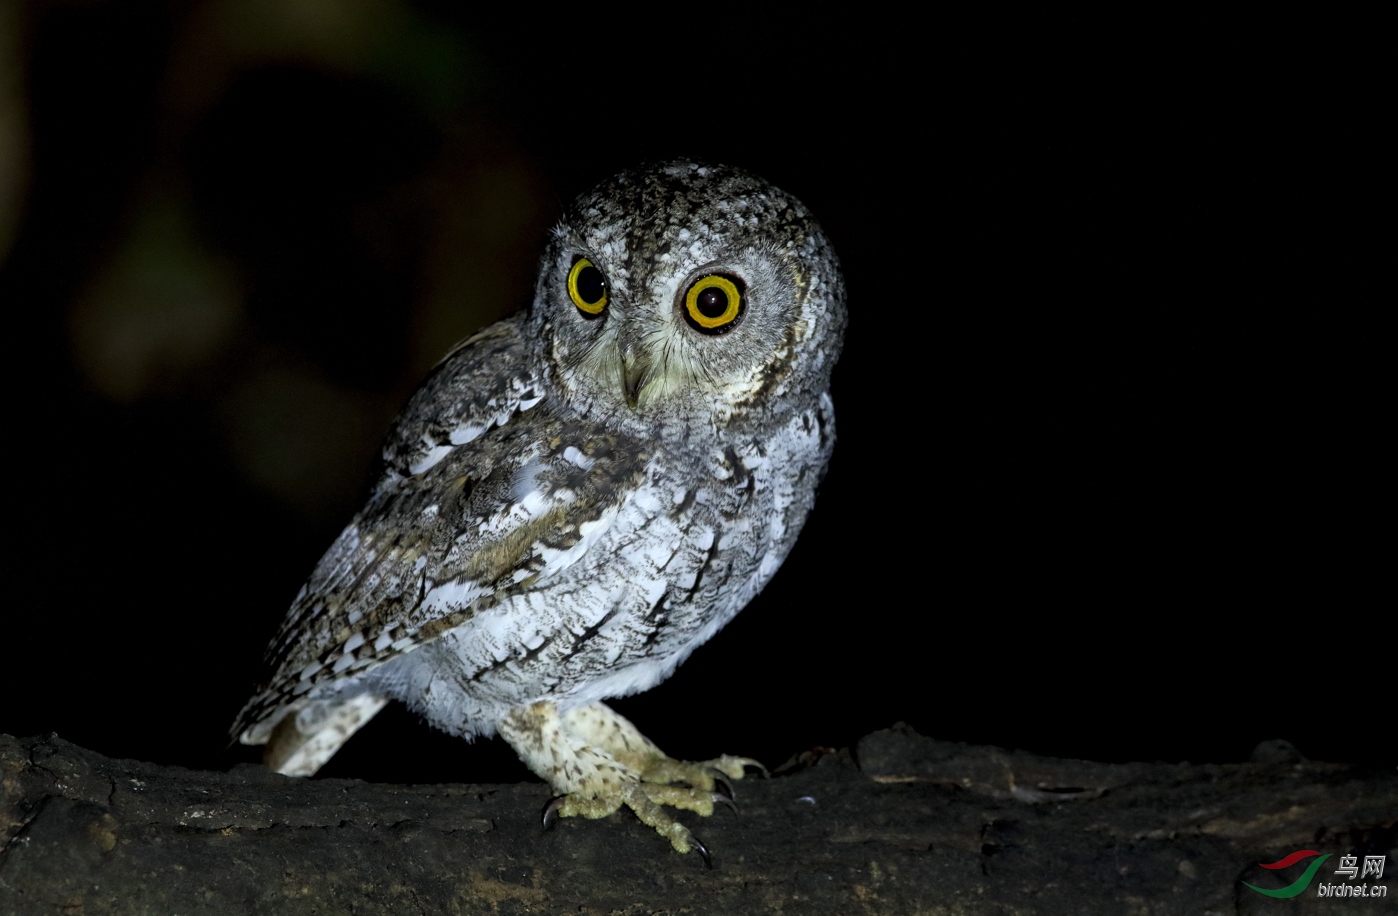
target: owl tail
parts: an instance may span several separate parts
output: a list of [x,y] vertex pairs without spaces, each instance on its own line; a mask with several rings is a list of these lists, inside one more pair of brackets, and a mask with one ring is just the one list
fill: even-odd
[[315,701],[284,716],[272,731],[267,743],[263,760],[273,771],[290,776],[310,776],[317,772],[355,732],[370,721],[387,703],[387,699],[371,693],[363,693],[350,698]]

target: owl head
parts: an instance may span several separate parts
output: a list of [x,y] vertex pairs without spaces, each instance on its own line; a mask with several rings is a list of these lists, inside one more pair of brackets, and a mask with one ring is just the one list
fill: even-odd
[[801,202],[759,178],[735,168],[673,160],[624,172],[583,194],[564,214],[542,259],[531,319],[541,356],[568,403],[581,413],[647,423],[668,418],[721,417],[803,401],[790,395],[825,391],[840,348],[845,321],[844,286],[837,261],[823,232]]

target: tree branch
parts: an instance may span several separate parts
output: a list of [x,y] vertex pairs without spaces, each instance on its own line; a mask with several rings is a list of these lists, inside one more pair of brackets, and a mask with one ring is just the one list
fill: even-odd
[[[1101,764],[941,742],[898,727],[865,737],[853,752],[802,754],[771,780],[751,779],[737,784],[741,816],[683,817],[713,852],[715,868],[706,872],[697,856],[677,856],[657,835],[624,812],[599,821],[565,820],[547,834],[538,816],[550,793],[543,784],[406,786],[284,778],[252,765],[225,773],[201,772],[105,758],[53,736],[23,739],[0,735],[0,913],[622,913],[967,913],[1018,914],[1267,912],[1284,903],[1290,913],[1335,906],[1309,892],[1296,900],[1272,900],[1243,886],[1281,887],[1303,871],[1258,868],[1297,849],[1387,857],[1384,881],[1398,865],[1398,774],[1304,761],[1287,748],[1274,748],[1259,762],[1227,765]],[[1346,901],[1344,913],[1392,912],[1398,888],[1383,899]],[[1315,881],[1341,882],[1326,868]]]

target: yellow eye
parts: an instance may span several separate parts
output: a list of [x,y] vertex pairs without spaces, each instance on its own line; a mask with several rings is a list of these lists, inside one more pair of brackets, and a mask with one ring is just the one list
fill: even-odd
[[742,292],[734,280],[726,276],[716,274],[700,278],[689,288],[685,298],[685,318],[691,326],[707,334],[724,333],[732,327],[742,312],[743,300]]
[[607,295],[605,282],[601,273],[587,258],[580,258],[572,267],[568,275],[567,284],[570,297],[579,310],[587,317],[598,317],[604,310],[607,304]]

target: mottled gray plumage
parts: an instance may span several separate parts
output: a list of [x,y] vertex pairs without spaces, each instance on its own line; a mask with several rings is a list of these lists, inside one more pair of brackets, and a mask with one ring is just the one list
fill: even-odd
[[[387,438],[384,475],[368,502],[318,564],[268,651],[273,676],[241,713],[233,731],[245,743],[281,742],[268,755],[284,772],[312,772],[389,698],[401,700],[444,731],[465,736],[495,733],[512,712],[544,702],[560,714],[655,685],[736,614],[765,585],[789,551],[809,511],[835,439],[829,384],[845,325],[844,292],[837,262],[823,234],[799,201],[736,168],[672,162],[620,174],[581,197],[566,213],[543,255],[532,309],[491,326],[453,349],[414,395]],[[687,289],[711,275],[727,278],[742,292],[739,318],[714,331],[686,319]],[[605,309],[594,317],[571,299],[567,280],[582,257],[605,279]]]

